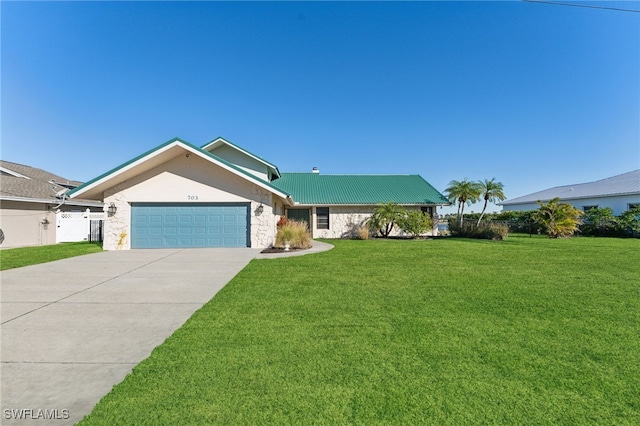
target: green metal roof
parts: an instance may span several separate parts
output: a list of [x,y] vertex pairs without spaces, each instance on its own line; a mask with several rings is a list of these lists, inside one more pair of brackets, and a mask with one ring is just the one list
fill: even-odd
[[271,183],[291,195],[296,203],[308,205],[370,205],[389,202],[405,205],[422,205],[426,204],[449,205],[448,200],[439,192],[419,175],[324,175],[317,173],[281,173],[281,177]]

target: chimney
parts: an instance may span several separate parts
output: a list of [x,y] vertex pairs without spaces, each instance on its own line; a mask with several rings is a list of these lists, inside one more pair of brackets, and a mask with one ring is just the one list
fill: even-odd
[[317,167],[313,167],[312,172],[316,174],[319,174],[320,172],[318,168]]

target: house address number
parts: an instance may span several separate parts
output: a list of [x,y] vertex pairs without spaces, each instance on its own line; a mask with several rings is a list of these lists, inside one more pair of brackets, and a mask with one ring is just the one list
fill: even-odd
[[188,194],[187,199],[193,201],[198,200],[198,196],[196,195],[189,195]]

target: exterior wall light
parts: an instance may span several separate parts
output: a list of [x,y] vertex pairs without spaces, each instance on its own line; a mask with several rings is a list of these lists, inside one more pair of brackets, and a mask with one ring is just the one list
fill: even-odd
[[108,216],[112,217],[113,216],[116,214],[117,210],[117,208],[113,202],[111,202],[107,210]]
[[263,207],[262,203],[256,208],[255,213],[256,216],[260,216],[263,212],[264,211],[264,207]]

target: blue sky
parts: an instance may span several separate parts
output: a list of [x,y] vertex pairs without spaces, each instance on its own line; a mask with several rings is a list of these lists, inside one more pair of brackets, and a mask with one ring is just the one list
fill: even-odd
[[[70,179],[90,179],[176,136],[200,146],[220,135],[279,166],[280,171],[309,171],[316,165],[324,173],[420,174],[442,192],[450,180],[495,178],[504,183],[506,196],[513,198],[553,186],[596,180],[640,168],[640,13],[521,2],[307,2],[1,2],[1,159],[43,168]],[[589,2],[589,4],[640,10],[640,2]]]

